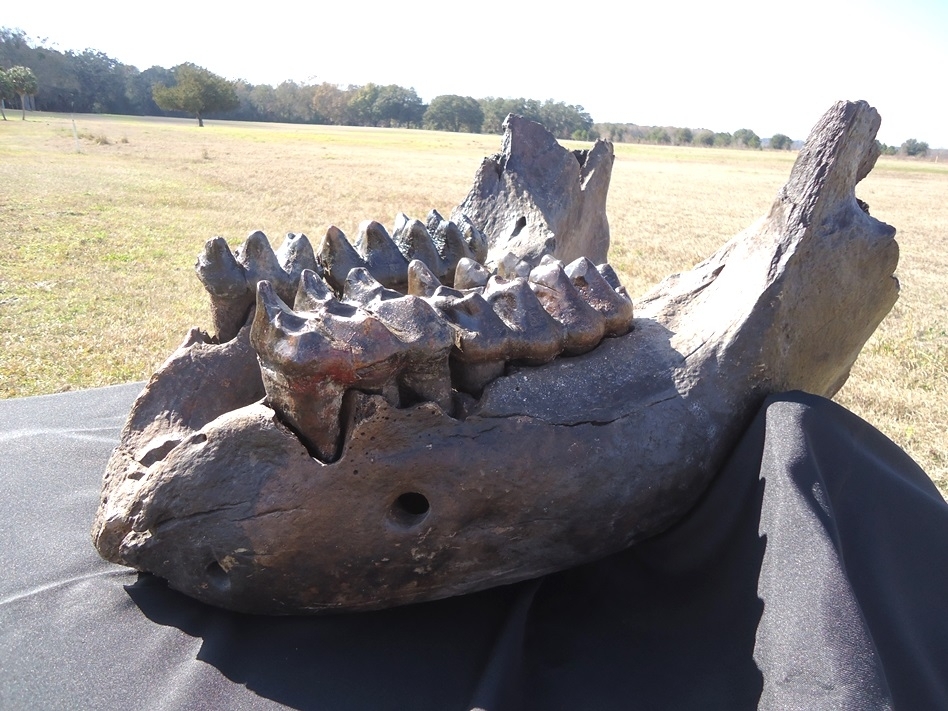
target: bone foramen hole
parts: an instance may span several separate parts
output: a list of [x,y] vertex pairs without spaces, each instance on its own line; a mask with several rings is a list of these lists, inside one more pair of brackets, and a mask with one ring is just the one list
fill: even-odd
[[409,491],[402,494],[395,500],[391,511],[392,517],[396,523],[407,528],[416,526],[426,519],[430,511],[430,501],[421,493]]

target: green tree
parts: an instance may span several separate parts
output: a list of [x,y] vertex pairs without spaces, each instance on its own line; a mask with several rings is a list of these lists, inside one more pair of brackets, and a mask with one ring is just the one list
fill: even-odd
[[709,147],[714,145],[715,138],[715,134],[709,130],[705,129],[700,129],[693,134],[693,144],[697,146],[704,146]]
[[784,134],[778,133],[772,136],[770,140],[770,148],[777,150],[788,150],[792,148],[793,140]]
[[901,151],[910,157],[923,156],[927,154],[929,150],[929,145],[925,142],[921,142],[913,138],[910,138],[901,145]]
[[666,129],[662,127],[657,126],[651,128],[646,136],[646,140],[651,143],[666,144],[664,145],[670,144],[672,140],[671,137]]
[[0,113],[5,122],[7,119],[5,113],[5,104],[6,100],[14,98],[15,94],[13,84],[6,72],[2,69],[0,69]]
[[675,145],[688,145],[693,143],[694,139],[694,135],[690,128],[677,128],[675,135]]
[[731,145],[733,141],[733,138],[731,134],[726,132],[717,132],[713,134],[713,146],[718,147],[727,147]]
[[425,113],[423,120],[425,127],[436,130],[442,130],[459,132],[463,130],[467,132],[476,133],[480,131],[484,120],[484,114],[478,102],[471,97],[454,95],[442,95],[434,98]]
[[7,75],[11,82],[15,92],[20,98],[22,114],[22,119],[25,120],[25,113],[28,103],[28,98],[33,96],[37,93],[38,87],[38,83],[35,75],[31,69],[23,66],[15,66],[7,71]]
[[155,85],[152,92],[155,103],[164,110],[182,111],[196,116],[199,127],[203,127],[203,115],[214,112],[225,112],[239,107],[239,101],[233,83],[203,68],[191,63],[184,63],[173,68],[176,84],[171,87],[161,83]]
[[753,149],[761,149],[761,141],[755,132],[749,129],[740,129],[734,132],[733,137],[734,142],[739,146],[742,146]]

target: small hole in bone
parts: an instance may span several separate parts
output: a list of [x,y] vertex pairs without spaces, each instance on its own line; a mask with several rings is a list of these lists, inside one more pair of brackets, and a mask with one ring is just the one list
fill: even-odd
[[230,589],[230,579],[226,572],[217,561],[212,561],[206,568],[207,577],[213,587],[220,591],[225,592]]
[[398,524],[407,528],[420,524],[428,515],[430,511],[430,504],[428,500],[423,494],[416,492],[405,492],[399,496],[393,504],[391,513],[394,521]]

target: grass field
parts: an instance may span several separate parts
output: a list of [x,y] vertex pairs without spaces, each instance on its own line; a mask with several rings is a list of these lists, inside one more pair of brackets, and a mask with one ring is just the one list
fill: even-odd
[[[352,236],[361,219],[376,219],[390,227],[397,211],[422,219],[432,207],[446,215],[464,197],[481,158],[499,149],[500,137],[401,130],[213,122],[200,130],[191,121],[78,115],[74,125],[68,116],[37,114],[0,123],[0,238],[0,334],[0,397],[16,397],[146,379],[193,325],[210,326],[204,292],[192,271],[195,258],[207,238],[221,234],[235,247],[253,229],[264,229],[276,247],[286,231],[304,232],[316,241],[331,223]],[[901,299],[869,343],[837,400],[875,425],[914,456],[946,494],[948,484],[948,164],[883,159],[856,191],[875,216],[899,229]],[[625,145],[618,145],[608,206],[613,245],[610,258],[634,296],[669,274],[691,267],[765,212],[791,170],[794,153]]]

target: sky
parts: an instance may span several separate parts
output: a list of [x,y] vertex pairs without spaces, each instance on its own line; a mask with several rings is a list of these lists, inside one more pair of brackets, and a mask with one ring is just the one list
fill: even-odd
[[24,30],[30,37],[62,51],[92,48],[142,70],[154,65],[170,68],[187,60],[228,78],[275,86],[285,80],[342,84],[395,84],[414,88],[426,103],[439,94],[547,99],[582,105],[596,121],[702,128],[729,132],[748,127],[764,138],[779,132],[802,140],[825,110],[839,99],[865,99],[883,116],[879,140],[897,146],[909,137],[948,149],[948,0],[795,0],[783,3],[749,0],[655,2],[568,6],[570,14],[554,12],[552,2],[454,3],[447,0],[403,0],[393,2],[245,3],[185,2],[135,3],[101,0],[93,4],[56,1],[5,3],[0,25]]

